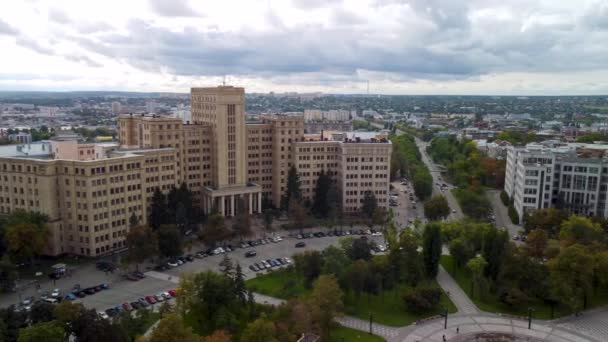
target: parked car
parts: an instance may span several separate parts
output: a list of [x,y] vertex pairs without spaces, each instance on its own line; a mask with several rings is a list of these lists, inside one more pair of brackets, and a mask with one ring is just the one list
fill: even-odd
[[139,302],[138,301],[134,301],[130,303],[131,307],[135,310],[137,310],[141,308],[141,306]]
[[284,239],[280,236],[277,236],[273,238],[273,242],[276,242],[274,243],[282,241]]
[[295,244],[296,249],[297,248],[301,248],[306,246],[305,242],[299,242]]
[[192,254],[187,254],[189,255],[186,255],[185,259],[189,262],[193,262],[194,260],[194,258]]
[[145,297],[146,301],[148,301],[149,304],[155,304],[157,302],[154,296],[147,296]]
[[177,297],[177,290],[175,289],[171,289],[167,291],[169,292],[168,293],[173,297]]
[[254,272],[257,272],[259,269],[255,267],[255,264],[253,264],[249,266],[249,269]]
[[175,267],[179,266],[179,263],[175,260],[171,260],[167,262],[167,265],[171,267]]
[[105,312],[101,311],[99,313],[98,311],[98,316],[103,319],[107,319],[105,320],[109,319],[109,315]]
[[112,317],[116,315],[117,313],[115,309],[113,308],[109,308],[105,310],[105,313],[108,315],[106,316]]
[[158,294],[153,297],[155,298],[157,302],[161,302],[164,301],[164,296],[163,298],[162,294]]
[[142,307],[146,307],[150,305],[150,303],[144,298],[142,297],[138,299],[138,301]]
[[23,299],[21,304],[24,306],[31,305],[32,305],[34,301],[34,297],[32,296],[28,296]]
[[76,295],[77,297],[82,298],[86,297],[87,293],[83,290],[82,291],[78,291]]
[[64,299],[70,301],[72,301],[76,299],[76,297],[73,293],[69,293],[65,295]]
[[168,292],[164,292],[160,294],[163,296],[164,300],[168,300],[172,298],[172,297]]
[[145,274],[139,271],[134,271],[132,274],[136,277],[140,279],[142,279],[146,277]]
[[133,309],[133,307],[129,304],[131,303],[126,302],[122,304],[123,309],[128,312],[132,311]]
[[61,296],[61,291],[58,289],[54,289],[51,293],[51,297],[53,298],[57,298]]
[[257,266],[259,270],[265,270],[266,268],[264,264],[262,263],[254,263],[256,264],[253,264]]
[[257,252],[254,250],[250,250],[245,253],[245,257],[250,258],[248,257],[253,257],[257,255]]
[[284,260],[287,264],[291,264],[292,262],[292,260],[288,257],[283,258]]
[[128,280],[132,281],[136,281],[140,280],[140,278],[136,276],[132,273],[127,273],[124,277]]
[[94,287],[90,287],[85,289],[84,288],[84,292],[89,295],[95,294],[97,292]]

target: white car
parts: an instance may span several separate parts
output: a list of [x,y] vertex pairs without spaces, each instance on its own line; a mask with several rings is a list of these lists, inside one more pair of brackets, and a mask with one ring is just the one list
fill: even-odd
[[172,297],[168,292],[164,292],[161,294],[165,300],[168,300],[172,298]]
[[372,233],[372,236],[380,236],[384,235],[380,232],[376,231],[377,232]]
[[287,264],[291,264],[292,262],[292,261],[289,257],[285,257],[284,260]]
[[61,296],[61,291],[58,289],[54,289],[51,293],[51,297],[53,298],[57,298]]
[[177,267],[179,264],[178,265],[177,261],[169,261],[167,264],[168,266],[173,267]]
[[109,317],[105,312],[101,311],[97,313],[99,314],[98,315],[100,318],[108,320],[109,318]]
[[275,242],[279,242],[283,240],[284,239],[280,236],[276,236],[273,240]]

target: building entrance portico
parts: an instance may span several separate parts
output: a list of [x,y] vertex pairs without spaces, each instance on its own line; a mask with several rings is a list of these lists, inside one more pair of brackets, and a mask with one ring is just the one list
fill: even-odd
[[210,214],[215,210],[224,216],[231,217],[239,213],[239,210],[248,210],[249,214],[257,213],[261,213],[262,195],[262,187],[256,184],[251,183],[245,186],[229,187],[218,189],[206,186],[203,190],[202,202],[204,214]]

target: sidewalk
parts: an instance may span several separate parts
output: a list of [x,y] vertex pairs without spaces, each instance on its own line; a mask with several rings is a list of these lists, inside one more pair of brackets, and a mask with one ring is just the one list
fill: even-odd
[[440,264],[439,268],[439,272],[437,276],[437,281],[443,290],[448,294],[452,302],[454,303],[458,310],[458,313],[469,314],[478,314],[480,311],[476,306],[469,298],[466,294],[444,268]]

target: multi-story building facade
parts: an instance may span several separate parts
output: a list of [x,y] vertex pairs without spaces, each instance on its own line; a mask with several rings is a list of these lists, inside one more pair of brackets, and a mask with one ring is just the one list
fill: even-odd
[[529,144],[524,147],[509,147],[507,155],[505,190],[513,201],[515,209],[521,218],[527,210],[555,207],[571,210],[572,214],[608,217],[608,208],[605,203],[608,191],[608,145],[580,144],[576,143],[568,144],[546,144]]
[[323,170],[331,174],[334,182],[342,193],[342,205],[346,213],[357,213],[366,192],[373,192],[378,199],[379,206],[387,209],[392,145],[386,136],[379,133],[327,133],[308,135],[304,133],[304,119],[302,115],[261,115],[259,123],[245,123],[244,89],[224,86],[213,88],[192,88],[192,122],[184,122],[179,118],[154,115],[128,114],[118,116],[119,143],[87,143],[75,137],[27,145],[0,146],[0,214],[9,214],[19,209],[41,212],[48,215],[51,232],[47,253],[53,256],[66,253],[88,256],[103,255],[124,248],[129,219],[134,214],[142,223],[146,223],[152,195],[157,188],[166,193],[184,182],[194,194],[195,203],[207,213],[216,210],[226,216],[233,216],[240,210],[247,210],[251,213],[261,212],[263,204],[279,206],[286,187],[288,171],[294,165],[299,174],[305,199],[312,199],[319,172]]

